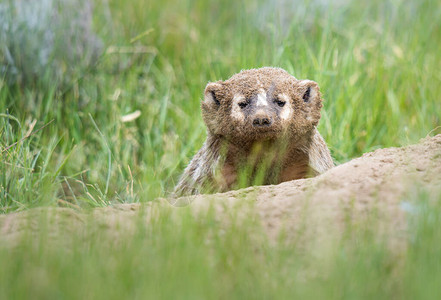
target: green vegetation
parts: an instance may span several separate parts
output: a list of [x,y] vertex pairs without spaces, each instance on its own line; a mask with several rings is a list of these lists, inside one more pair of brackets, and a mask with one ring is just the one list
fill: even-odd
[[[335,238],[330,245],[319,244],[315,241],[270,243],[264,235],[258,222],[252,213],[241,219],[236,218],[234,210],[226,219],[218,220],[212,211],[194,216],[188,208],[161,207],[153,213],[153,221],[145,226],[145,215],[143,211],[113,229],[99,222],[91,215],[80,220],[68,212],[59,212],[58,218],[63,218],[64,222],[55,222],[56,218],[51,213],[31,215],[22,228],[34,228],[12,238],[9,242],[17,244],[12,252],[9,246],[0,245],[0,299],[57,299],[119,299],[123,298],[156,299],[246,299],[435,299],[439,294],[441,235],[441,197],[433,202],[427,195],[421,194],[405,200],[415,209],[411,217],[408,243],[396,245],[391,249],[388,239],[378,238],[374,218],[347,229],[342,238]],[[236,212],[252,212],[252,203],[246,202]],[[126,226],[127,222],[136,225],[136,230]],[[39,229],[34,225],[39,222]]]
[[[2,154],[0,185],[0,206],[4,212],[45,204],[67,203],[97,206],[115,202],[149,201],[170,192],[183,168],[205,139],[205,130],[200,114],[199,104],[206,82],[227,78],[242,69],[271,65],[284,68],[299,78],[308,78],[319,82],[325,99],[323,115],[319,128],[328,143],[337,162],[342,162],[378,147],[397,146],[415,142],[440,124],[439,103],[441,71],[439,67],[440,57],[438,49],[441,44],[439,5],[434,1],[375,1],[367,3],[355,2],[325,5],[315,1],[292,4],[282,1],[244,4],[236,1],[218,3],[203,1],[131,1],[130,5],[122,1],[97,1],[93,7],[94,25],[89,31],[92,36],[88,39],[83,34],[76,38],[85,54],[96,49],[98,35],[102,41],[104,53],[94,62],[78,60],[78,64],[46,74],[31,82],[30,69],[41,70],[39,61],[22,59],[23,54],[34,49],[20,48],[14,53],[11,45],[10,51],[17,61],[38,64],[35,68],[17,68],[27,80],[9,82],[9,72],[0,83],[0,145],[2,149],[24,137],[35,120],[34,130],[54,119],[52,124]],[[63,64],[58,61],[64,48],[53,47],[48,50],[58,63],[42,65],[54,68]],[[68,82],[62,82],[54,74],[68,74],[71,79],[77,65],[82,75]],[[121,117],[139,110],[141,114],[138,119],[123,123]],[[26,40],[35,36],[31,34],[14,35]],[[6,43],[15,38],[5,34]],[[72,64],[70,56],[64,64]]]
[[[327,5],[324,1],[192,1],[188,0],[150,1],[97,0],[92,2],[63,0],[43,1],[53,20],[41,22],[49,14],[35,14],[36,22],[29,21],[22,9],[32,1],[0,1],[0,213],[9,213],[35,207],[59,206],[77,209],[111,205],[117,203],[147,202],[169,194],[182,170],[204,141],[205,129],[200,114],[199,104],[206,82],[227,78],[242,69],[278,65],[300,79],[308,78],[318,82],[325,99],[319,130],[329,145],[338,164],[380,147],[399,146],[415,142],[440,125],[441,63],[441,7],[437,0],[339,1]],[[24,239],[13,252],[0,246],[0,298],[143,298],[147,297],[218,298],[289,298],[296,296],[303,298],[433,298],[441,273],[439,262],[441,234],[441,204],[428,202],[416,217],[405,258],[396,258],[381,244],[372,243],[369,233],[355,243],[353,239],[339,241],[320,263],[298,245],[272,245],[259,233],[251,216],[248,224],[224,229],[211,215],[195,218],[185,212],[176,220],[171,220],[167,211],[160,212],[152,227],[144,228],[118,243],[92,225],[87,237],[74,233],[65,237],[71,247],[51,247],[47,242],[50,229],[33,239]],[[308,280],[300,274],[321,270],[322,262],[327,274]],[[129,114],[140,111],[139,117],[126,118]],[[205,244],[206,235],[212,236],[212,243]],[[77,6],[80,13],[71,14]]]

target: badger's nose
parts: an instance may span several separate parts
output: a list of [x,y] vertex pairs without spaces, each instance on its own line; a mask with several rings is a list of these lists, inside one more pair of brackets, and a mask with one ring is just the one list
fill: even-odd
[[267,126],[271,125],[272,121],[270,118],[264,117],[256,117],[253,121],[253,126]]

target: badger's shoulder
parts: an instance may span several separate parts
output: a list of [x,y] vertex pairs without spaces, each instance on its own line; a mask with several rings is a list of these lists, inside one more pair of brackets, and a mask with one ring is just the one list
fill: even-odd
[[179,180],[179,181],[174,190],[174,195],[176,196],[198,194],[204,191],[209,191],[213,189],[214,182],[216,178],[216,173],[220,158],[221,144],[220,139],[212,136],[209,136],[199,151],[195,155],[185,169]]
[[313,134],[311,143],[309,147],[308,153],[309,157],[309,166],[312,170],[311,171],[317,175],[323,173],[333,167],[334,163],[329,150],[324,139],[320,134],[316,128]]

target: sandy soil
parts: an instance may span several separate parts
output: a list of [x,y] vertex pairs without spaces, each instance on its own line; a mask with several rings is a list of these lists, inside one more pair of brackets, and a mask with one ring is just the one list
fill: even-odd
[[[174,206],[185,206],[196,213],[205,210],[214,204],[218,217],[222,219],[231,211],[231,207],[247,204],[260,221],[271,239],[277,238],[281,233],[289,239],[300,239],[324,245],[328,238],[346,228],[360,228],[375,224],[375,229],[379,236],[387,235],[391,248],[399,245],[406,231],[407,222],[406,217],[414,212],[414,200],[421,190],[434,195],[441,195],[441,134],[423,139],[418,144],[405,147],[380,149],[336,167],[317,177],[293,181],[271,186],[252,187],[222,194],[193,196],[170,200],[159,199],[146,205],[127,204],[95,209],[91,214],[66,208],[41,208],[0,216],[0,241],[13,243],[27,227],[36,232],[42,229],[41,212],[52,212],[50,216],[51,224],[56,223],[55,230],[63,232],[79,228],[90,218],[101,224],[99,228],[111,231],[121,231],[132,230],[136,225],[134,216],[141,211],[147,223],[153,215],[166,206],[170,210],[169,200]],[[170,209],[178,214],[182,208]]]
[[[245,198],[257,199],[255,207],[270,237],[276,237],[282,232],[289,238],[297,239],[300,235],[306,240],[314,240],[321,243],[336,232],[340,232],[349,226],[357,229],[375,224],[378,235],[386,234],[392,247],[401,242],[407,228],[406,216],[415,212],[415,204],[412,199],[418,198],[418,193],[424,190],[435,197],[441,194],[441,135],[420,140],[419,144],[406,147],[380,149],[338,166],[315,178],[292,181],[273,186],[254,187],[209,197],[218,203],[221,211],[225,209],[225,202],[232,206]],[[191,198],[181,198],[175,203],[181,205],[189,201],[196,207],[207,205],[207,196],[199,196]]]

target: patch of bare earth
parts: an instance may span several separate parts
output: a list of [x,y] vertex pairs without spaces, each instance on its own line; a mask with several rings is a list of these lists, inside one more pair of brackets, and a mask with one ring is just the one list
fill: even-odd
[[174,214],[179,214],[182,208],[171,208],[169,202],[176,206],[184,206],[191,203],[185,210],[189,209],[197,213],[214,206],[217,215],[222,219],[229,214],[233,207],[239,207],[247,202],[246,213],[252,212],[261,222],[270,239],[274,239],[283,234],[288,240],[295,239],[326,245],[326,240],[345,229],[365,227],[371,224],[379,235],[386,236],[392,247],[399,246],[406,232],[407,226],[406,216],[412,211],[406,200],[420,189],[440,196],[441,188],[441,135],[423,139],[418,144],[400,148],[380,149],[338,166],[315,178],[298,180],[271,186],[253,187],[221,194],[196,196],[165,200],[158,200],[145,205],[127,204],[95,209],[92,213],[63,208],[42,208],[0,216],[0,241],[13,243],[26,227],[37,233],[46,222],[41,222],[41,212],[50,212],[49,223],[54,230],[65,232],[77,230],[91,218],[100,228],[112,232],[132,232],[140,220],[134,216],[140,215],[147,223],[164,209]]

